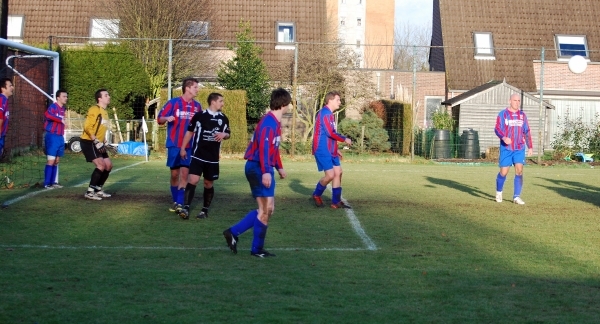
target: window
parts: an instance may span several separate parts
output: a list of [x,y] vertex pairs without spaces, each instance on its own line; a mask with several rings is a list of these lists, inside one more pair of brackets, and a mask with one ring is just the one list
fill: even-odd
[[486,32],[475,32],[474,35],[475,55],[475,59],[495,59],[494,54],[494,49],[493,44],[492,33]]
[[579,55],[588,58],[587,47],[586,36],[580,35],[556,35],[555,38],[558,58],[569,58],[576,55]]
[[294,49],[296,40],[296,32],[295,23],[291,22],[276,22],[276,38],[277,44],[275,48],[278,49]]
[[23,42],[24,32],[24,16],[9,15],[8,17],[7,36],[8,40],[21,43]]
[[204,40],[208,39],[209,23],[204,21],[192,21],[188,24],[186,33],[185,38],[192,39],[200,39]]
[[345,26],[345,17],[341,17],[340,20],[340,26]]
[[119,33],[119,19],[91,19],[90,36],[92,38],[104,38],[102,39],[111,38],[117,38]]
[[426,107],[426,114],[425,118],[424,123],[425,128],[432,128],[433,126],[432,118],[434,113],[439,110],[441,106],[442,108],[441,102],[444,101],[444,97],[441,97],[433,96],[431,97],[425,97]]
[[357,18],[357,26],[361,26],[362,24],[362,19],[361,18]]

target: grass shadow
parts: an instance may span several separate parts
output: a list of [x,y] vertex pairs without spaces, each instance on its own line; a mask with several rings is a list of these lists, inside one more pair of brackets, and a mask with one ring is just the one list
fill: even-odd
[[433,184],[443,186],[464,192],[476,197],[490,199],[496,198],[492,195],[479,189],[479,188],[472,186],[463,184],[453,180],[443,179],[426,176],[425,179]]
[[579,182],[545,178],[538,178],[552,183],[557,186],[551,186],[537,185],[545,189],[551,190],[562,196],[573,200],[577,200],[589,203],[594,205],[600,207],[600,188],[583,183]]

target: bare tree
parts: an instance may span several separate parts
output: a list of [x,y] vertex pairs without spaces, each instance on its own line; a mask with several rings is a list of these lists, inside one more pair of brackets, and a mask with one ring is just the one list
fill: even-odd
[[215,31],[210,22],[213,15],[209,0],[103,0],[107,9],[115,15],[118,20],[118,37],[124,38],[134,54],[141,60],[151,81],[152,95],[156,97],[166,82],[168,73],[169,43],[167,39],[172,39],[172,53],[173,75],[176,80],[191,75],[196,75],[207,69],[211,68],[215,60],[204,54],[210,45],[206,42]]
[[416,67],[417,71],[428,71],[430,67],[428,63],[431,37],[431,23],[426,23],[422,25],[416,25],[405,22],[396,26],[394,40],[395,45],[394,54],[394,69],[413,71],[413,60],[416,60]]

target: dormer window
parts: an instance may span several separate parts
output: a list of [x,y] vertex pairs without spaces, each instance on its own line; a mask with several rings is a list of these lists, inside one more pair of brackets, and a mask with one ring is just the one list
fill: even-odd
[[582,35],[556,35],[555,37],[557,52],[557,57],[560,58],[567,59],[573,56],[578,55],[588,58],[588,56],[586,36]]
[[296,32],[295,23],[291,22],[276,22],[276,49],[294,49],[296,40]]
[[475,59],[481,59],[494,60],[495,58],[493,42],[492,33],[488,32],[476,32],[472,35],[474,35]]

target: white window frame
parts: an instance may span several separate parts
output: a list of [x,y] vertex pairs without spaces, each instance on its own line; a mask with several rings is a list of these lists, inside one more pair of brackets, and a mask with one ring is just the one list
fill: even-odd
[[494,60],[495,58],[493,36],[491,32],[473,32],[473,39],[475,51],[475,56],[474,54],[475,59],[486,60]]
[[[277,21],[275,24],[275,36],[276,44],[275,48],[278,49],[291,50],[295,49],[296,37],[297,33],[296,32],[296,23],[288,21]],[[291,29],[291,33],[289,36],[289,40],[285,40],[285,29]]]
[[362,18],[357,18],[357,26],[362,26]]
[[426,105],[428,104],[428,100],[431,99],[440,100],[440,103],[437,107],[436,111],[440,109],[443,105],[440,104],[446,99],[445,98],[444,96],[436,96],[430,95],[432,96],[425,96],[425,109],[424,118],[423,123],[424,121],[423,127],[426,128],[432,128],[433,124],[432,120],[428,119],[428,108],[430,108]]
[[187,26],[185,38],[190,39],[196,39],[209,40],[209,33],[210,23],[206,21],[190,21]]
[[[585,35],[570,35],[556,34],[555,37],[555,47],[557,51],[557,57],[559,61],[563,60],[565,61],[569,59],[574,55],[563,53],[563,50],[560,48],[561,44],[579,45],[584,47],[584,52],[578,55],[582,56],[588,60],[588,48],[587,39]],[[576,50],[569,50],[572,51],[578,51]]]
[[8,40],[16,42],[22,43],[24,38],[25,20],[25,15],[9,15],[8,18],[7,32],[7,36]]
[[[109,39],[118,38],[119,30],[119,19],[95,18],[90,19],[90,39]],[[105,42],[91,41],[98,44],[104,43]]]

